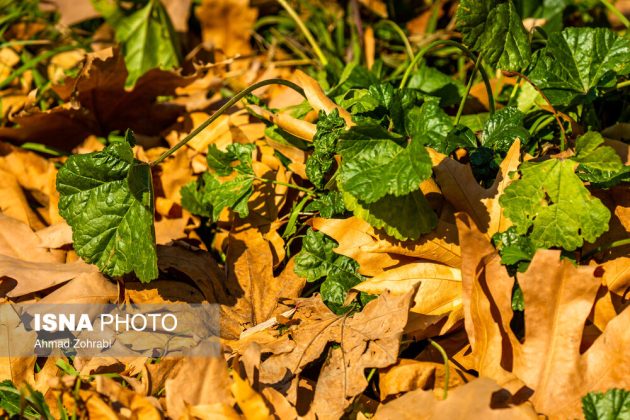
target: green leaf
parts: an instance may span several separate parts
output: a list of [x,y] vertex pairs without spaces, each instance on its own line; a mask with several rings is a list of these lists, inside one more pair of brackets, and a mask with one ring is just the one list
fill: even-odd
[[589,132],[577,138],[576,145],[576,154],[572,159],[579,163],[577,173],[582,180],[587,181],[602,187],[610,187],[618,183],[630,179],[630,167],[623,165],[622,161],[613,148],[604,145],[604,138],[598,132]]
[[322,233],[309,229],[303,241],[303,248],[295,257],[295,272],[310,282],[325,279],[321,285],[320,292],[324,301],[336,312],[342,308],[348,290],[365,279],[358,273],[359,264],[351,258],[337,254],[332,250],[338,246],[336,242]]
[[366,127],[356,126],[342,135],[338,144],[338,151],[342,158],[338,179],[343,191],[360,198],[362,202],[373,203],[388,195],[399,197],[419,189],[420,183],[432,175],[432,166],[430,158],[424,147],[423,142],[417,139],[412,140],[405,148],[398,143],[405,142],[403,138],[377,126]]
[[332,191],[323,195],[309,203],[305,210],[309,212],[315,211],[319,211],[321,217],[330,218],[336,215],[343,214],[346,210],[344,203],[342,194],[337,191]]
[[234,170],[245,175],[253,175],[252,162],[252,154],[255,148],[254,144],[245,144],[233,143],[228,145],[225,152],[220,151],[215,144],[210,145],[208,149],[207,160],[208,166],[221,176],[229,176]]
[[9,416],[17,416],[21,412],[20,405],[20,401],[21,397],[19,392],[10,380],[5,380],[0,383],[0,408],[4,410]]
[[32,402],[37,403],[37,406],[42,408],[43,414],[51,417],[44,417],[38,413],[29,405],[25,404],[23,411],[21,402],[22,396],[11,380],[5,380],[0,383],[0,409],[4,410],[9,417],[20,416],[19,418],[33,419],[48,418],[52,418],[47,405],[41,392],[35,391],[27,385],[30,395],[25,395],[25,399],[28,399]]
[[60,214],[72,228],[73,232],[74,249],[81,258],[90,263],[96,264],[102,272],[115,277],[134,272],[142,282],[146,282],[156,278],[158,274],[154,227],[153,222],[154,206],[153,201],[154,197],[150,165],[134,159],[131,147],[133,140],[132,134],[128,134],[127,141],[113,143],[100,152],[70,156],[57,175],[57,189],[60,193],[59,206]]
[[582,409],[586,420],[625,420],[630,418],[630,392],[622,389],[610,389],[604,393],[598,392],[591,392],[582,398]]
[[511,305],[513,311],[524,311],[525,307],[524,298],[522,290],[518,284],[517,282],[513,291]]
[[107,22],[115,31],[116,42],[120,43],[128,73],[126,84],[127,88],[133,86],[142,75],[153,68],[170,69],[178,67],[180,62],[180,55],[178,39],[167,12],[160,0],[149,0],[145,6],[138,10],[126,12],[116,7],[114,2],[107,0],[92,0],[95,7],[105,18]]
[[425,145],[445,154],[445,148],[446,137],[453,128],[453,123],[451,117],[446,114],[439,105],[438,101],[433,100],[431,101],[425,101],[421,107],[415,107],[408,112],[406,120],[407,132],[414,140],[419,140],[424,141]]
[[202,216],[208,217],[215,221],[219,218],[221,212],[227,207],[238,213],[241,218],[247,217],[249,214],[248,201],[253,192],[253,176],[239,175],[229,181],[221,182],[213,175],[206,171],[198,180],[185,185],[180,191],[182,198],[182,206],[194,214]]
[[618,76],[630,74],[630,40],[620,37],[610,30],[605,28],[568,28],[559,33],[550,34],[546,47],[536,53],[529,71],[529,79],[540,88],[554,105],[570,105],[574,103],[587,103],[592,101],[602,88],[609,88],[615,85]]
[[440,105],[445,107],[458,104],[465,93],[466,89],[463,83],[440,71],[423,63],[423,65],[412,75],[407,86],[411,89],[417,89],[432,96],[440,99]]
[[233,143],[228,145],[225,152],[219,150],[214,144],[209,146],[207,157],[208,166],[220,176],[226,177],[235,174],[230,179],[223,180],[210,173],[206,172],[196,181],[191,182],[181,188],[182,206],[193,213],[202,216],[208,217],[215,221],[219,218],[220,214],[226,207],[231,209],[243,218],[249,215],[248,201],[253,192],[254,173],[252,165],[252,154],[255,148],[254,144],[245,144]]
[[317,124],[317,130],[313,140],[314,151],[308,159],[306,163],[306,174],[310,181],[319,189],[323,189],[326,182],[326,176],[332,168],[334,163],[334,159],[338,139],[345,129],[345,122],[339,115],[336,109],[327,115],[321,110]]
[[483,146],[498,151],[507,152],[516,139],[521,139],[521,144],[525,144],[529,139],[529,132],[524,126],[524,116],[517,108],[511,107],[506,107],[494,113],[485,124],[481,138]]
[[502,264],[507,265],[513,265],[525,261],[531,261],[535,253],[536,248],[529,237],[517,234],[516,227],[512,226],[505,231],[496,233],[492,238],[493,243],[498,250],[501,257]]
[[347,209],[353,211],[354,215],[364,220],[377,228],[384,229],[387,234],[400,240],[417,239],[423,234],[430,232],[437,224],[437,218],[421,191],[417,190],[409,194],[398,197],[391,195],[387,195],[373,203],[366,203],[347,193],[342,194]]
[[464,44],[483,55],[484,60],[490,64],[504,70],[519,71],[529,65],[531,57],[529,38],[528,34],[511,0],[506,1],[484,0],[462,0],[456,14],[457,26],[462,35]]
[[552,159],[538,163],[523,163],[519,168],[521,179],[514,181],[504,192],[499,201],[506,215],[515,225],[517,234],[524,235],[532,228],[530,237],[536,246],[545,248],[558,247],[571,251],[583,245],[584,240],[594,242],[600,235],[608,230],[608,223],[611,216],[609,211],[598,198],[592,197],[575,172],[576,163],[570,160]]
[[437,149],[439,151],[446,154],[450,154],[458,148],[475,149],[477,146],[477,139],[473,131],[465,125],[457,124],[450,130],[445,139],[442,149],[443,150]]

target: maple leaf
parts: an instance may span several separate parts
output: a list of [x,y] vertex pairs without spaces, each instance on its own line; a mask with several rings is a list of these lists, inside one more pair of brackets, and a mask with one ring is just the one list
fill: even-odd
[[538,412],[551,416],[572,417],[579,415],[579,399],[589,392],[625,386],[629,372],[628,354],[623,350],[630,342],[630,335],[625,327],[630,318],[630,310],[626,309],[609,321],[602,333],[584,353],[580,348],[586,321],[593,307],[597,293],[601,285],[601,279],[594,276],[595,266],[573,266],[567,259],[560,261],[560,251],[538,250],[527,272],[518,277],[525,304],[525,340],[520,344],[509,326],[512,317],[511,292],[513,281],[499,262],[500,257],[468,217],[462,214],[457,218],[463,249],[469,249],[463,256],[463,286],[466,328],[470,338],[476,369],[481,375],[488,376],[516,390],[525,385],[533,391],[531,400]]
[[330,342],[339,344],[339,348],[331,352],[320,373],[320,380],[315,389],[313,409],[319,415],[338,418],[354,398],[364,390],[367,384],[364,374],[365,368],[386,367],[396,362],[400,341],[414,290],[401,294],[385,293],[378,298],[368,303],[362,311],[351,317],[347,315],[336,315],[324,306],[319,296],[298,301],[296,311],[292,318],[292,323],[298,324],[296,328],[291,328],[291,337],[281,336],[264,347],[273,354],[260,365],[260,380],[264,383],[272,384],[285,379],[299,376],[304,367],[319,357]]

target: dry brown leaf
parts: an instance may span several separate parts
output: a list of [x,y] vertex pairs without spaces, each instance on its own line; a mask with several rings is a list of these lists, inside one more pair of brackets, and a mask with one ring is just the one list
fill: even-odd
[[567,260],[560,261],[560,251],[538,251],[527,272],[518,278],[524,296],[526,332],[519,358],[515,358],[514,371],[535,392],[531,399],[538,411],[552,416],[569,417],[578,416],[580,412],[580,398],[591,391],[602,391],[617,387],[627,387],[630,374],[630,356],[622,349],[630,344],[630,335],[627,330],[621,331],[619,327],[630,320],[630,311],[626,310],[609,323],[603,334],[583,356],[580,352],[580,344],[585,322],[591,311],[601,280],[593,275],[594,267],[575,267]]
[[0,213],[20,221],[36,228],[44,227],[35,212],[30,207],[22,189],[20,186],[16,176],[11,173],[0,168]]
[[250,54],[251,50],[249,39],[258,15],[258,10],[249,6],[249,0],[203,0],[195,10],[195,14],[201,25],[203,42],[222,52],[227,57],[231,57]]
[[[379,388],[381,401],[389,396],[411,391],[418,389],[434,389],[437,395],[442,395],[445,381],[445,367],[443,363],[430,362],[406,359],[400,359],[397,364],[379,372]],[[451,364],[449,366],[449,389],[451,389],[464,384],[466,379],[472,379],[472,377]]]
[[36,262],[49,262],[51,263],[64,261],[63,255],[56,253],[52,253],[47,249],[37,233],[34,233],[28,225],[16,219],[4,215],[0,213],[0,255],[3,255],[25,261]]
[[[518,384],[511,376],[516,375],[533,393],[531,399],[537,411],[552,417],[571,418],[580,416],[580,398],[590,392],[627,387],[630,374],[630,358],[625,349],[630,343],[630,335],[625,327],[630,319],[630,312],[628,308],[607,322],[602,335],[594,340],[585,328],[585,322],[592,311],[602,278],[595,277],[596,266],[573,266],[569,260],[560,260],[560,251],[538,250],[526,273],[519,275],[519,284],[523,293],[525,305],[525,337],[522,344],[517,341],[509,326],[512,316],[510,301],[513,282],[499,262],[499,257],[486,238],[466,215],[458,215],[458,221],[462,246],[465,251],[462,269],[467,330],[475,358],[475,369],[516,391]],[[593,344],[583,353],[583,337]]]
[[38,304],[99,304],[112,303],[116,301],[118,297],[118,288],[116,284],[110,281],[99,272],[90,272],[78,276],[38,301]]
[[234,399],[230,391],[231,384],[226,363],[222,356],[215,357],[185,357],[171,371],[165,383],[166,405],[168,414],[171,418],[178,419],[185,413],[187,406],[192,406],[212,404],[224,404],[230,407],[234,404]]
[[173,95],[177,87],[185,86],[193,81],[195,77],[185,78],[175,73],[156,69],[150,70],[138,80],[132,91],[126,91],[124,87],[127,73],[122,54],[109,49],[87,54],[85,66],[76,79],[67,78],[64,85],[52,87],[63,101],[71,101],[47,111],[34,111],[22,114],[15,118],[15,123],[19,124],[19,128],[0,127],[0,137],[23,142],[28,141],[38,142],[69,150],[78,144],[91,134],[106,136],[113,131],[118,130],[123,132],[130,127],[136,134],[149,135],[157,135],[168,126],[173,123],[184,108],[171,104],[159,103],[155,100],[159,96]]
[[388,268],[401,265],[401,258],[394,255],[383,252],[365,252],[365,248],[372,245],[377,241],[374,237],[373,228],[366,222],[356,217],[351,217],[346,219],[331,219],[315,218],[310,221],[311,225],[314,229],[319,230],[337,241],[339,246],[333,250],[339,254],[347,256],[357,261],[360,267],[359,272],[364,275],[369,276],[378,275]]
[[[183,280],[190,280],[199,289],[206,300],[211,303],[222,303],[226,304],[234,302],[228,296],[224,289],[224,281],[225,275],[216,262],[207,251],[187,247],[183,244],[178,243],[177,245],[165,246],[157,246],[158,258],[158,266],[161,271],[167,273],[173,277]],[[177,293],[173,294],[169,292],[169,287],[160,290],[160,295],[169,300],[168,296],[177,296]],[[176,287],[173,283],[172,287]]]
[[[296,312],[290,323],[297,325],[291,329],[290,339],[285,335],[280,337],[274,342],[263,344],[263,352],[269,351],[273,354],[260,365],[260,382],[269,384],[299,376],[303,368],[321,355],[329,342],[339,343],[341,347],[333,350],[322,369],[315,389],[314,400],[311,409],[321,418],[339,418],[354,398],[364,390],[367,384],[364,374],[366,368],[384,368],[396,362],[403,329],[406,323],[410,302],[415,291],[411,290],[407,293],[396,295],[386,292],[375,300],[367,304],[363,311],[351,317],[345,316],[337,316],[324,306],[319,296],[298,300]],[[295,403],[297,389],[293,387],[288,399]]]
[[600,266],[604,271],[602,280],[604,285],[612,292],[622,296],[625,296],[627,290],[630,286],[630,257],[620,257],[606,262]]
[[437,400],[432,391],[426,391],[419,389],[408,393],[386,404],[380,406],[373,418],[377,420],[396,419],[402,420],[441,419],[517,419],[537,419],[536,412],[528,405],[515,406],[509,404],[510,394],[499,386],[493,380],[486,378],[478,378],[449,392],[447,400]]
[[[476,369],[480,375],[492,378],[504,386],[514,380],[514,376],[510,372],[514,355],[520,351],[520,346],[509,325],[513,314],[511,306],[512,292],[514,282],[501,264],[500,257],[488,240],[480,231],[468,215],[461,213],[456,216],[463,254],[462,271],[463,301],[465,320],[465,327],[468,334]],[[493,300],[488,300],[487,294],[491,294]],[[520,384],[515,384],[514,388],[519,388]]]
[[97,392],[102,395],[106,396],[110,405],[120,405],[126,408],[130,411],[130,417],[139,419],[154,420],[162,420],[161,412],[158,408],[159,404],[156,399],[150,397],[146,397],[130,389],[124,387],[114,380],[102,375],[97,375],[95,379],[95,387]]
[[413,289],[417,290],[411,310],[413,312],[426,315],[443,315],[459,308],[462,302],[461,273],[459,269],[444,265],[425,262],[407,264],[387,271],[352,287],[365,293],[378,295],[387,290],[397,293],[403,293]]
[[299,69],[295,73],[296,83],[303,88],[308,101],[314,110],[329,113],[336,109],[339,113],[339,115],[346,122],[347,128],[355,125],[349,112],[335,104],[331,99],[326,96],[318,82]]
[[493,185],[488,189],[483,188],[476,180],[469,165],[463,165],[453,159],[440,155],[434,151],[430,150],[434,160],[434,169],[437,181],[441,188],[443,194],[456,210],[468,213],[473,219],[481,231],[491,237],[494,233],[506,230],[512,224],[504,215],[498,200],[500,196],[511,181],[508,174],[516,170],[520,162],[520,140],[516,138],[501,165]]
[[270,412],[262,396],[252,388],[252,387],[246,380],[241,378],[235,371],[231,371],[231,377],[233,382],[231,388],[232,393],[240,409],[247,420],[265,420],[270,418]]
[[228,248],[226,266],[227,275],[226,286],[228,293],[236,302],[232,305],[222,305],[222,337],[232,339],[237,339],[243,330],[256,325],[287,309],[278,302],[281,298],[293,299],[298,297],[306,281],[294,273],[292,260],[278,277],[273,276],[273,257],[269,243],[258,229],[246,228],[231,233],[228,239]]
[[355,217],[344,219],[328,219],[318,218],[312,219],[310,223],[314,229],[319,230],[336,240],[340,244],[334,251],[354,259],[360,264],[360,273],[369,276],[376,276],[389,268],[416,261],[419,259],[439,262],[454,267],[461,267],[461,252],[458,241],[455,225],[443,219],[439,220],[436,230],[414,241],[397,241],[390,237],[377,233],[367,222]]
[[277,113],[275,114],[261,107],[254,105],[249,105],[249,107],[255,114],[276,125],[285,131],[295,136],[308,141],[312,141],[316,131],[316,125],[300,119],[295,118],[288,114],[284,113]]
[[20,260],[9,256],[0,255],[0,278],[7,277],[0,281],[0,285],[4,288],[5,283],[10,285],[14,282],[15,286],[6,293],[7,297],[14,298],[30,294],[39,291],[44,290],[56,285],[61,284],[78,277],[83,274],[93,273],[98,271],[96,267],[85,263],[81,260],[66,264],[51,262],[44,262],[40,263]]
[[63,246],[73,243],[71,227],[64,221],[49,226],[36,232],[35,232],[40,241],[39,247],[53,249],[61,248]]

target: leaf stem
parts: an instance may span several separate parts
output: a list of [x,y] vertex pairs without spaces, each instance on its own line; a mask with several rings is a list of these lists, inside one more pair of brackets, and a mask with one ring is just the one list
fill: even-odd
[[589,259],[595,255],[603,251],[618,247],[624,246],[626,245],[630,245],[630,238],[624,239],[601,245],[585,254],[582,256],[581,261],[584,261]]
[[433,340],[429,338],[428,340],[431,345],[440,353],[444,361],[445,372],[444,383],[443,400],[447,399],[448,394],[448,390],[450,378],[450,369],[448,357],[443,347]]
[[317,194],[316,193],[309,189],[302,187],[299,186],[295,184],[287,183],[275,180],[265,178],[256,176],[252,177],[259,181],[268,183],[272,183],[278,185],[285,186],[289,188],[295,189],[305,193],[310,196],[314,196]]
[[466,88],[459,105],[454,124],[456,125],[459,124],[467,99],[475,79],[475,77],[480,66],[481,60],[483,56],[479,55],[476,61],[472,72],[469,78]]
[[414,53],[408,38],[399,25],[389,19],[385,19],[380,22],[389,26],[396,32],[399,37],[403,42],[406,52],[410,61],[414,60]]
[[[451,46],[456,48],[463,52],[468,57],[476,62],[477,58],[470,50],[460,43],[452,40],[436,40],[422,49],[417,53],[405,72],[398,88],[405,88],[414,69],[428,52],[435,48],[445,46]],[[479,70],[486,88],[489,100],[490,113],[494,115],[495,109],[495,103],[488,75],[483,66],[479,66]]]
[[289,4],[286,0],[277,0],[280,5],[284,8],[297,25],[313,49],[318,58],[323,66],[328,65],[328,61],[326,57],[315,40],[313,36],[297,13]]
[[624,14],[619,11],[614,5],[607,0],[600,0],[600,4],[601,3],[614,15],[615,15],[626,28],[630,29],[630,21],[626,18]]
[[621,82],[616,85],[616,89],[621,89],[630,86],[630,80],[624,80],[626,81]]
[[210,117],[174,146],[166,151],[150,164],[152,168],[163,161],[182,147],[216,120],[220,116],[240,100],[252,92],[264,86],[275,84],[287,86],[305,97],[303,89],[294,83],[281,79],[269,79],[254,84],[244,89],[235,95],[221,107]]
[[567,141],[567,137],[565,129],[560,118],[560,114],[554,107],[551,102],[541,89],[531,81],[528,77],[521,73],[516,71],[503,72],[503,73],[508,76],[513,76],[515,75],[521,78],[531,85],[541,96],[545,101],[551,110],[561,131],[560,147],[561,151],[565,151]]

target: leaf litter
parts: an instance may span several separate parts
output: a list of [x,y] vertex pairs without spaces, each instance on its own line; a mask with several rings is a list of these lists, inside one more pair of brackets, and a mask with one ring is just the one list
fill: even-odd
[[[375,418],[625,418],[629,415],[628,302],[630,283],[628,176],[628,114],[622,111],[630,70],[623,14],[606,1],[594,6],[575,1],[570,21],[563,6],[555,10],[511,0],[411,6],[403,2],[350,2],[347,11],[332,1],[277,2],[277,7],[240,0],[114,2],[105,0],[78,2],[76,10],[63,0],[55,0],[63,26],[37,0],[4,7],[13,12],[0,26],[4,44],[0,49],[0,303],[218,303],[221,353],[207,358],[0,357],[0,416],[160,419]],[[589,27],[594,13],[608,23]],[[4,328],[15,324],[16,318],[1,319]]]

